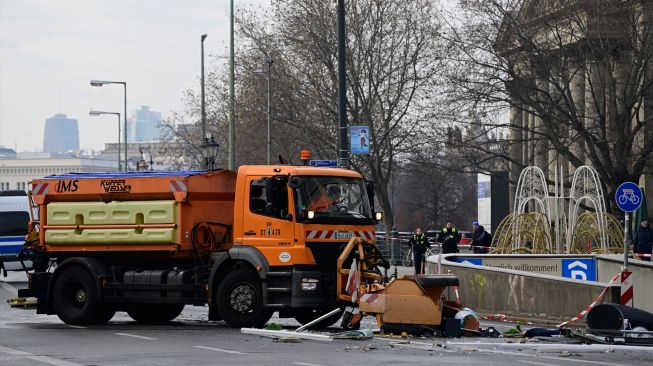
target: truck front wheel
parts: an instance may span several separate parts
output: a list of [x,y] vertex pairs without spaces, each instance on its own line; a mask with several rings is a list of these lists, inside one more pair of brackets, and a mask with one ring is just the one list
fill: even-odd
[[227,323],[233,327],[262,327],[271,318],[273,311],[264,307],[261,282],[257,274],[250,270],[241,268],[230,272],[223,280],[218,289],[216,302],[219,312]]
[[79,325],[96,323],[107,318],[109,314],[105,317],[99,316],[98,311],[101,311],[95,281],[89,272],[79,267],[71,267],[66,269],[58,276],[54,285],[52,299],[54,308],[57,315],[64,323],[68,324]]

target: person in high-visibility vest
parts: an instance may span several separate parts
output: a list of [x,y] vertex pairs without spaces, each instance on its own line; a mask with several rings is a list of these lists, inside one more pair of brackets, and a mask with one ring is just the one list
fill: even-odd
[[426,250],[430,245],[424,232],[418,227],[416,230],[411,236],[409,243],[413,252],[413,263],[415,267],[415,274],[423,274],[424,270],[424,255]]
[[459,252],[458,247],[458,243],[460,240],[460,234],[457,230],[453,225],[451,220],[448,220],[445,227],[441,229],[439,236],[439,240],[442,244],[442,254],[455,253]]

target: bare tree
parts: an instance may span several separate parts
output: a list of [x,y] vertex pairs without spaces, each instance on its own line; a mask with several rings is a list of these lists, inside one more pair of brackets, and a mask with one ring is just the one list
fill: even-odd
[[[376,196],[385,214],[385,224],[388,229],[394,226],[392,206],[390,200],[388,185],[397,161],[425,141],[419,139],[431,121],[432,88],[435,84],[440,60],[437,16],[432,0],[409,1],[397,0],[353,0],[347,2],[347,90],[350,124],[367,125],[370,131],[370,155],[353,156],[352,166],[366,174],[375,184]],[[336,16],[334,3],[318,0],[278,0],[273,3],[273,13],[268,20],[255,15],[241,22],[242,32],[252,48],[258,50],[260,59],[271,54],[275,61],[275,76],[283,75],[282,81],[285,104],[275,108],[275,122],[289,127],[283,131],[303,142],[303,147],[309,147],[321,157],[337,157],[337,91]]]
[[450,22],[446,34],[452,46],[448,79],[450,83],[449,104],[454,107],[449,114],[454,123],[461,123],[464,110],[481,110],[483,117],[478,122],[486,130],[493,130],[500,136],[510,131],[510,137],[500,149],[491,150],[484,144],[467,143],[487,156],[498,157],[512,165],[512,182],[523,166],[536,164],[545,170],[558,159],[562,161],[566,173],[575,167],[588,164],[596,168],[610,197],[620,182],[630,180],[639,181],[640,176],[651,173],[653,105],[653,28],[652,5],[649,1],[585,0],[533,1],[527,0],[462,0],[457,21]]

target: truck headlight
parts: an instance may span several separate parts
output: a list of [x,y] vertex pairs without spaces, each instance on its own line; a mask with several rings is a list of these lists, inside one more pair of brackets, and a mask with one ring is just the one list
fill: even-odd
[[314,278],[303,278],[302,280],[301,287],[303,291],[316,291],[318,286],[319,280]]
[[381,221],[383,218],[383,213],[381,212],[376,212],[375,214],[375,218],[377,221]]

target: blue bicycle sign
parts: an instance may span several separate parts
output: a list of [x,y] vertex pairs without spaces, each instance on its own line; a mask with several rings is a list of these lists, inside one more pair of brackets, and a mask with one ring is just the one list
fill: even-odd
[[642,194],[641,190],[638,185],[632,182],[623,182],[618,188],[615,193],[615,200],[617,204],[620,209],[626,212],[631,212],[637,210],[641,204],[642,200]]

